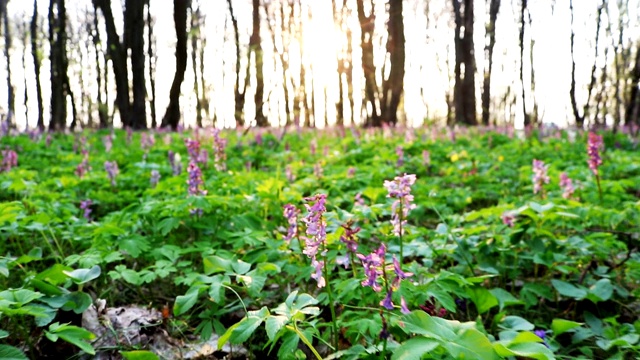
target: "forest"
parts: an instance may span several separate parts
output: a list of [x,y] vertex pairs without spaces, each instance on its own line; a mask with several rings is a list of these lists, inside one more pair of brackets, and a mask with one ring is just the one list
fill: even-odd
[[640,58],[640,2],[636,0],[529,1],[525,0],[124,0],[38,1],[0,0],[0,80],[0,154],[0,359],[629,359],[640,357]]

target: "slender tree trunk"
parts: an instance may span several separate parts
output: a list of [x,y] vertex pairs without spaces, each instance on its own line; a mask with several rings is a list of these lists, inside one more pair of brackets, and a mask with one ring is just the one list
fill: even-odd
[[474,9],[474,4],[473,0],[452,0],[453,4],[455,23],[455,40],[454,38],[456,58],[455,73],[454,98],[454,106],[456,122],[467,125],[477,125],[476,112],[475,85],[475,64],[473,34]]
[[194,79],[194,92],[196,99],[196,124],[198,127],[202,127],[202,111],[203,113],[201,94],[200,89],[201,79],[198,73],[197,58],[198,60],[198,40],[200,36],[201,26],[200,28],[201,16],[199,6],[194,9],[192,2],[190,7],[191,11],[191,21],[190,25],[191,29],[189,33],[191,46],[191,56],[192,68]]
[[64,0],[51,0],[49,8],[49,37],[50,45],[51,79],[51,117],[48,130],[52,131],[65,129],[67,115],[67,104],[66,100],[67,96],[66,90],[67,90],[65,75],[67,70],[66,49],[66,35],[65,31],[66,25],[66,10]]
[[364,102],[369,104],[371,108],[371,112],[365,122],[365,126],[372,126],[377,127],[381,126],[381,112],[379,108],[378,86],[376,81],[373,48],[373,34],[375,27],[375,14],[373,10],[373,4],[371,4],[371,13],[366,15],[364,9],[364,0],[356,0],[357,12],[361,30],[362,63],[365,80],[365,97]]
[[[583,107],[583,119],[589,120],[590,116],[590,105],[593,91],[596,84],[597,59],[598,55],[599,47],[599,38],[601,27],[601,21],[603,10],[606,5],[604,0],[602,0],[597,10],[597,20],[595,37],[594,52],[595,56],[591,71],[590,81],[588,86],[587,95],[587,99]],[[599,117],[598,116],[597,111],[595,114],[595,118]]]
[[[102,58],[106,59],[105,56],[100,37],[100,32],[98,26],[97,8],[94,8],[93,17],[92,37],[95,54],[96,72],[97,92],[97,96],[99,125],[100,128],[107,128],[109,123],[108,118],[108,106],[107,102],[103,101],[102,95],[103,91],[103,71],[100,62],[100,53],[104,53]],[[105,62],[105,68],[106,66],[106,61]]]
[[181,118],[179,101],[180,99],[180,89],[181,85],[184,80],[187,63],[187,13],[188,1],[184,0],[174,0],[174,20],[177,39],[176,52],[176,69],[174,79],[170,91],[169,103],[162,121],[162,127],[172,126],[173,130],[177,128]]
[[629,126],[633,124],[640,126],[640,52],[640,45],[638,45],[636,51],[635,63],[630,75],[629,92],[630,96],[626,108],[625,124]]
[[11,30],[8,16],[7,7],[8,0],[0,0],[0,13],[4,27],[4,53],[6,61],[7,98],[8,110],[6,121],[11,125],[12,125],[15,112],[15,91],[12,80],[11,63],[10,50],[12,46],[12,41]]
[[40,79],[41,58],[38,54],[39,45],[38,38],[38,31],[37,22],[38,18],[37,5],[37,0],[34,0],[33,7],[33,14],[31,19],[30,28],[31,48],[31,52],[33,59],[36,90],[37,106],[38,113],[37,126],[41,131],[44,130],[44,123],[43,104],[42,89]]
[[[237,19],[235,15],[232,0],[227,0],[228,7],[231,19],[235,43],[236,56],[235,71],[235,76],[236,74],[234,89],[235,113],[236,127],[239,128],[244,126],[244,107],[246,99],[246,92],[248,77],[245,80],[243,88],[241,89],[240,83],[241,61],[240,52],[239,31]],[[248,58],[247,69],[249,69],[250,55]]]
[[405,41],[403,17],[403,0],[389,0],[389,7],[388,35],[387,44],[387,51],[390,56],[390,71],[389,78],[383,82],[383,91],[381,103],[382,113],[382,120],[394,126],[397,122],[397,113],[404,87],[405,61]]
[[149,76],[150,88],[150,96],[151,128],[157,128],[156,100],[156,85],[155,76],[156,72],[157,56],[154,52],[154,48],[156,41],[153,30],[155,24],[151,16],[150,9],[150,2],[147,0],[146,7],[147,5],[146,19],[148,32],[147,45],[147,52]]
[[582,128],[584,123],[584,117],[580,115],[576,100],[576,69],[574,49],[575,38],[575,34],[573,29],[574,17],[573,4],[573,0],[569,1],[571,20],[570,49],[571,57],[571,75],[570,96],[570,100],[572,109],[576,124],[577,128]]
[[131,56],[133,101],[128,125],[135,129],[147,129],[146,110],[146,91],[145,68],[144,33],[144,9],[146,0],[126,0],[126,8],[124,16],[125,21],[124,32],[124,45],[125,49],[130,50]]
[[489,7],[489,20],[486,26],[485,55],[485,65],[483,82],[482,101],[482,124],[486,126],[490,125],[490,112],[491,90],[491,77],[493,65],[493,53],[496,40],[496,22],[500,7],[500,0],[490,0]]
[[100,9],[105,19],[107,38],[107,53],[112,62],[114,75],[116,83],[116,103],[122,122],[124,126],[131,126],[131,106],[129,94],[129,89],[127,57],[127,52],[125,47],[120,41],[119,35],[116,30],[114,19],[111,8],[110,0],[93,0],[94,6]]
[[260,127],[265,127],[269,125],[268,121],[263,112],[264,96],[263,60],[263,52],[261,43],[260,26],[260,0],[252,0],[253,9],[252,12],[252,34],[250,38],[249,45],[251,51],[254,57],[256,72],[256,85],[254,99],[256,111],[255,120],[256,118],[256,125]]
[[524,37],[526,24],[525,23],[525,13],[527,9],[527,0],[521,0],[520,15],[519,43],[520,54],[519,71],[520,81],[522,89],[521,95],[522,107],[522,111],[524,122],[525,127],[531,125],[531,119],[530,115],[527,111],[526,104],[526,95],[524,79]]

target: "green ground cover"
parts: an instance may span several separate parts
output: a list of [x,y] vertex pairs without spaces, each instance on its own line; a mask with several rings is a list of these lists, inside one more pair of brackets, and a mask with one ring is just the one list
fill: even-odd
[[[129,359],[158,359],[151,348],[123,343],[107,349],[96,346],[96,335],[82,327],[82,314],[101,298],[110,307],[138,304],[162,310],[162,320],[147,331],[162,331],[176,339],[217,337],[217,345],[240,344],[249,358],[334,358],[353,359],[634,358],[640,355],[640,154],[633,139],[624,134],[603,133],[603,145],[590,149],[603,160],[595,175],[589,164],[588,135],[562,132],[543,138],[535,132],[522,140],[494,131],[467,130],[453,136],[428,130],[356,130],[219,132],[204,128],[197,133],[137,133],[98,131],[72,135],[21,135],[0,137],[5,163],[0,174],[0,358],[74,357],[106,351]],[[8,166],[9,150],[17,152],[18,165]]]

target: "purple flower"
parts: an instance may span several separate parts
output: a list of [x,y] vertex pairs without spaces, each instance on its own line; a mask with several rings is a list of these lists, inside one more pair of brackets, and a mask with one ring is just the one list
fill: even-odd
[[386,295],[384,299],[381,301],[380,302],[380,306],[381,306],[389,310],[393,310],[394,309],[394,305],[392,302],[392,295],[393,291],[389,290]]
[[402,271],[400,263],[399,263],[394,254],[393,259],[393,261],[394,271],[396,275],[392,283],[392,288],[397,290],[400,286],[400,282],[405,279],[409,277],[413,276],[413,273],[408,272],[406,273]]
[[151,188],[155,188],[157,185],[161,176],[158,170],[151,170],[150,181]]
[[397,146],[395,150],[396,154],[398,158],[396,164],[397,167],[399,167],[403,166],[404,162],[404,152],[402,147],[401,146]]
[[285,175],[290,184],[294,182],[296,178],[292,170],[291,165],[287,164],[285,168]]
[[142,133],[140,140],[140,145],[143,151],[147,152],[154,146],[155,142],[155,138],[153,134],[147,133]]
[[575,190],[572,181],[567,175],[564,171],[560,175],[560,186],[563,190],[563,195],[562,193],[563,198],[568,199],[570,199],[573,194]]
[[406,301],[404,297],[401,297],[401,312],[404,314],[409,314],[411,312],[408,307]]
[[53,140],[51,134],[47,134],[47,136],[45,140],[46,147],[50,147],[52,140]]
[[360,227],[352,227],[353,223],[350,221],[345,224],[341,226],[345,229],[345,233],[340,237],[340,241],[346,244],[347,250],[353,253],[357,252],[358,245],[356,235],[361,229]]
[[321,164],[320,163],[316,163],[314,166],[314,175],[318,178],[322,178],[323,176],[323,169]]
[[423,150],[422,154],[423,160],[423,164],[425,167],[429,167],[431,164],[430,152],[426,150]]
[[204,184],[201,171],[196,162],[192,160],[189,164],[187,169],[188,173],[188,178],[187,182],[188,186],[188,194],[192,196],[202,195],[206,195],[207,191],[202,188]]
[[318,281],[318,287],[324,287],[326,283],[324,277],[322,277],[322,269],[324,266],[324,261],[318,261],[317,256],[320,246],[325,244],[326,238],[326,225],[323,219],[323,215],[326,211],[325,202],[326,204],[326,194],[317,194],[304,200],[311,203],[304,204],[308,213],[302,220],[306,225],[306,235],[309,236],[304,238],[305,242],[305,248],[302,253],[312,259],[312,264],[315,268],[315,274],[311,277]]
[[0,171],[4,171],[6,172],[10,171],[12,167],[16,167],[18,164],[18,156],[16,152],[12,150],[8,149],[2,151],[2,162],[0,167]]
[[186,140],[185,138],[185,143],[189,155],[190,161],[194,161],[199,162],[201,153],[200,150],[200,142],[197,140],[192,140],[191,138],[187,138]]
[[543,184],[548,183],[550,179],[548,175],[547,176],[547,171],[548,165],[545,165],[543,161],[535,159],[533,161],[533,170],[534,174],[532,179],[534,184],[533,191],[535,195],[543,189]]
[[214,143],[213,145],[214,149],[214,161],[216,170],[221,171],[226,170],[226,159],[227,159],[225,151],[227,143],[226,139],[220,137],[220,129],[213,129]]
[[347,178],[352,178],[354,177],[356,172],[356,168],[354,167],[349,167],[347,173]]
[[603,145],[602,137],[592,132],[590,132],[588,136],[588,145],[587,152],[589,157],[588,162],[589,167],[596,177],[598,174],[598,169],[602,163],[602,160],[600,155],[600,151]]
[[182,171],[182,167],[181,158],[179,153],[175,153],[169,149],[168,154],[168,158],[170,165],[171,166],[173,175],[180,175]]
[[111,162],[107,160],[104,164],[105,171],[106,171],[110,180],[112,186],[116,186],[116,178],[119,173],[119,169],[117,164],[115,161]]
[[90,171],[91,169],[90,165],[89,164],[89,153],[87,150],[83,149],[82,151],[83,155],[83,159],[80,164],[76,167],[75,173],[78,177],[82,179],[86,173]]
[[534,334],[544,340],[545,340],[546,335],[546,331],[542,329],[536,329],[538,330],[534,330]]
[[284,217],[286,218],[289,226],[288,228],[287,235],[285,235],[284,240],[288,242],[290,241],[298,235],[297,217],[300,212],[294,205],[290,204],[286,204],[283,208],[284,208],[283,213]]
[[102,138],[102,141],[106,152],[111,152],[113,143],[113,140],[112,135],[107,135]]
[[392,181],[385,181],[383,186],[387,189],[388,193],[387,197],[398,199],[392,204],[392,217],[391,222],[394,227],[394,234],[397,236],[401,236],[404,232],[403,226],[406,222],[406,218],[409,211],[415,208],[415,204],[413,204],[414,197],[411,194],[411,186],[416,182],[416,175],[412,174],[408,175],[406,174],[402,176],[398,176]]
[[506,211],[502,213],[501,218],[503,222],[503,224],[509,226],[509,227],[513,227],[514,226],[516,217],[514,213],[510,211]]
[[316,154],[317,146],[317,142],[315,138],[313,139],[312,139],[309,146],[310,148],[310,152],[311,156],[315,156]]
[[364,268],[366,279],[361,282],[361,286],[370,286],[374,291],[378,292],[382,290],[381,286],[378,282],[378,279],[382,279],[383,275],[384,260],[386,251],[386,246],[382,243],[379,248],[375,251],[366,256],[359,254],[356,255],[361,261]]
[[92,201],[93,200],[88,199],[80,202],[80,209],[83,210],[83,217],[88,221],[90,221],[90,215],[92,211],[91,209]]

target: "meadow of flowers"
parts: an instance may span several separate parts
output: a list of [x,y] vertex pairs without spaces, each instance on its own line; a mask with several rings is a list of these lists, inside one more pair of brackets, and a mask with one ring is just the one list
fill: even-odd
[[[103,354],[126,359],[166,359],[151,339],[160,336],[179,343],[212,341],[212,352],[184,358],[321,359],[475,359],[634,358],[640,356],[640,154],[631,135],[605,132],[530,132],[519,138],[509,129],[308,129],[290,128],[244,132],[206,128],[179,132],[110,130],[72,134],[4,133],[0,144],[0,358],[86,358]],[[110,310],[135,306],[157,313],[158,321],[145,323],[136,338],[121,336],[107,346],[106,335],[87,325],[90,311],[105,319]],[[119,333],[118,324],[110,322],[111,333]]]

